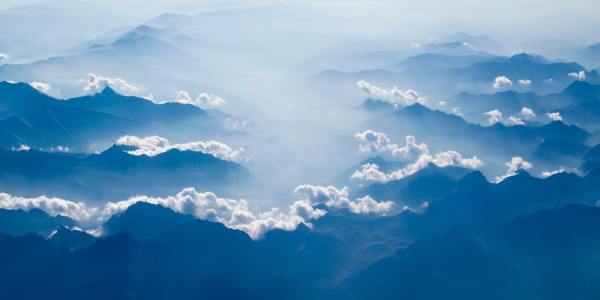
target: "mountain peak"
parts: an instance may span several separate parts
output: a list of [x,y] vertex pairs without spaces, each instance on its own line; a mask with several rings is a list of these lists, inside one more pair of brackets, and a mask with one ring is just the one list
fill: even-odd
[[550,63],[550,61],[542,56],[541,55],[525,53],[523,52],[524,53],[519,53],[512,56],[508,58],[508,61],[515,61],[513,62],[520,61],[528,61],[533,63],[542,64],[546,64]]

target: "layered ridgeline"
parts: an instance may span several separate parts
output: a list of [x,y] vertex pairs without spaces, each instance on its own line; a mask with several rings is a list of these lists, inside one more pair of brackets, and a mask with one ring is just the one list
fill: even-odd
[[186,51],[195,41],[174,28],[159,28],[143,25],[125,31],[121,28],[112,32],[82,43],[70,49],[61,49],[58,55],[31,62],[20,64],[0,64],[0,80],[11,80],[29,82],[45,82],[60,87],[60,93],[66,95],[77,95],[81,90],[83,81],[87,79],[91,71],[101,74],[115,74],[132,82],[142,82],[147,86],[154,85],[153,91],[166,95],[168,90],[189,80],[186,75],[195,74],[196,78],[209,78],[208,74],[196,71],[207,64],[200,63],[206,61],[201,58],[191,55],[195,51]]
[[[316,75],[313,79],[334,84],[344,84],[349,87],[360,80],[377,83],[384,86],[392,86],[401,83],[405,87],[409,87],[429,96],[444,99],[450,94],[459,93],[465,91],[473,93],[488,93],[508,89],[545,93],[557,92],[565,88],[576,78],[582,78],[596,84],[600,83],[600,76],[596,70],[589,70],[575,62],[552,61],[538,55],[522,53],[507,57],[494,56],[487,53],[470,52],[458,54],[429,52],[408,58],[391,66],[375,69],[352,72],[345,72],[334,70],[324,71]],[[500,85],[494,85],[497,77],[503,77],[510,80],[510,85],[507,80]]]
[[157,104],[142,98],[120,95],[109,87],[104,88],[101,93],[65,100],[59,100],[46,95],[25,83],[0,82],[0,147],[5,149],[18,148],[23,145],[37,149],[41,148],[46,149],[61,147],[81,152],[94,151],[113,142],[122,135],[160,135],[179,140],[193,140],[222,137],[231,134],[225,130],[223,124],[218,120],[209,116],[207,112],[195,106],[177,103]]
[[[572,174],[557,174],[545,179],[534,178],[523,172],[508,178],[498,184],[488,182],[480,173],[430,168],[414,174],[415,178],[402,184],[424,196],[432,188],[417,183],[425,177],[446,178],[451,182],[422,212],[406,210],[387,216],[357,213],[352,210],[314,203],[314,208],[326,212],[315,219],[306,219],[292,229],[268,231],[252,239],[245,233],[210,219],[210,215],[197,218],[181,211],[142,201],[107,216],[94,237],[77,229],[77,221],[59,215],[51,216],[40,210],[1,210],[0,237],[2,255],[0,293],[8,298],[58,297],[64,299],[88,298],[99,299],[126,294],[133,299],[156,299],[170,297],[189,299],[200,297],[259,299],[276,297],[280,299],[337,298],[370,299],[374,296],[383,299],[396,299],[400,293],[395,287],[405,287],[402,294],[411,299],[463,299],[469,297],[531,299],[561,299],[570,294],[593,299],[598,279],[594,272],[598,266],[590,265],[600,246],[596,228],[600,219],[600,209],[594,206],[600,193],[597,183],[600,178],[596,168],[583,178]],[[26,278],[36,281],[36,289],[25,289]],[[336,197],[328,193],[319,197]],[[548,288],[559,285],[561,289]]]
[[[584,81],[576,80],[559,93],[542,95],[531,92],[505,91],[492,94],[476,95],[468,93],[461,93],[448,100],[448,106],[460,108],[467,118],[482,122],[487,119],[485,113],[494,110],[499,110],[505,117],[514,116],[524,121],[531,122],[541,122],[547,118],[547,114],[557,112],[567,122],[592,131],[597,131],[600,127],[600,86]],[[524,107],[529,109],[528,113],[523,111]]]
[[385,133],[391,140],[400,141],[409,135],[414,136],[434,149],[450,149],[466,154],[477,155],[484,163],[483,168],[487,174],[497,174],[505,162],[510,160],[512,156],[521,156],[532,162],[543,171],[557,168],[561,165],[565,168],[578,168],[582,160],[582,155],[589,149],[590,133],[572,124],[568,125],[562,120],[553,121],[548,119],[537,122],[524,122],[520,124],[509,124],[498,121],[492,125],[482,125],[468,122],[456,114],[428,107],[418,103],[406,106],[396,106],[386,101],[367,99],[364,103],[363,107],[370,112],[370,118],[361,126]]
[[200,190],[209,190],[225,195],[239,197],[247,186],[257,185],[257,181],[235,156],[227,157],[225,151],[211,153],[205,149],[168,148],[162,149],[156,153],[146,152],[134,146],[125,145],[121,139],[118,143],[98,154],[87,154],[52,152],[45,152],[31,149],[18,151],[8,150],[0,150],[0,191],[7,193],[28,197],[43,195],[77,200],[91,203],[125,199],[142,193],[151,196],[163,196],[173,194],[187,187],[194,187]]

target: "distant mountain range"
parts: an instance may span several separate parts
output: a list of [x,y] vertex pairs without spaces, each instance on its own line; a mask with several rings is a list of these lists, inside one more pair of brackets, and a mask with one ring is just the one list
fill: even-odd
[[[550,123],[516,126],[508,126],[498,123],[491,126],[485,126],[469,123],[459,116],[432,109],[420,104],[415,104],[398,109],[382,101],[367,99],[364,103],[364,107],[372,112],[372,118],[365,122],[362,127],[369,128],[385,133],[395,141],[403,140],[405,135],[415,135],[418,140],[426,143],[433,149],[441,151],[448,150],[455,150],[469,156],[476,155],[482,159],[485,164],[490,164],[498,163],[498,167],[515,155],[522,156],[543,167],[556,167],[554,158],[562,156],[571,149],[578,148],[585,150],[589,133],[574,125],[567,125],[559,120]],[[571,163],[570,168],[579,166],[582,152],[578,151],[574,161],[567,161],[563,163]],[[541,146],[544,153],[549,155],[536,155],[543,153],[538,151]],[[493,167],[490,171],[499,169]]]
[[111,201],[128,198],[142,193],[153,196],[165,196],[175,194],[187,187],[195,187],[202,190],[217,192],[224,195],[237,196],[233,191],[240,193],[247,186],[257,182],[247,169],[236,163],[223,160],[209,154],[193,151],[182,151],[173,149],[155,156],[133,155],[125,152],[131,150],[124,146],[113,146],[98,154],[91,155],[49,152],[43,152],[35,150],[23,151],[14,151],[0,150],[0,190],[11,194],[32,197],[43,195],[88,202]]
[[34,148],[44,148],[67,147],[74,151],[85,151],[96,150],[94,146],[110,144],[122,135],[162,135],[168,137],[176,133],[178,138],[208,138],[226,134],[220,123],[206,114],[206,112],[194,106],[175,103],[157,104],[142,98],[120,95],[107,86],[101,93],[67,100],[58,100],[41,93],[28,84],[18,83],[0,82],[0,148],[18,148],[21,144]]
[[[353,72],[343,72],[335,70],[327,70],[316,75],[314,79],[337,83],[344,82],[354,83],[360,80],[365,80],[386,87],[400,84],[403,89],[412,88],[427,96],[444,99],[448,97],[448,93],[457,93],[465,91],[475,93],[487,93],[495,91],[492,85],[497,76],[507,76],[514,84],[507,89],[525,90],[518,84],[518,80],[530,80],[531,84],[527,86],[526,90],[544,93],[550,93],[562,90],[574,80],[569,74],[589,70],[574,62],[554,62],[537,55],[522,53],[507,57],[497,57],[487,54],[468,54],[460,55],[452,54],[424,53],[410,58],[396,65],[405,69],[398,71],[386,69],[376,69]],[[586,80],[595,83],[600,83],[600,75],[594,70],[587,73]]]
[[593,131],[600,129],[600,91],[600,85],[591,84],[585,81],[574,81],[559,93],[540,95],[530,92],[505,91],[492,94],[479,95],[475,95],[468,93],[461,93],[448,100],[448,105],[460,107],[463,112],[470,118],[481,121],[484,116],[483,113],[496,109],[500,110],[505,116],[513,115],[518,116],[520,111],[524,106],[533,109],[536,113],[538,119],[545,119],[545,113],[559,111],[565,121]]
[[[60,222],[34,224],[31,231],[50,230],[54,233],[46,239],[22,230],[12,235],[0,234],[0,294],[6,297],[32,298],[41,295],[73,299],[83,297],[95,299],[127,294],[133,299],[155,299],[174,296],[183,299],[199,297],[261,299],[265,296],[286,299],[316,298],[323,299],[371,299],[374,294],[383,299],[396,299],[399,294],[392,286],[406,286],[402,293],[412,299],[483,297],[490,299],[505,299],[506,294],[516,299],[562,299],[568,291],[587,299],[595,293],[595,265],[589,265],[600,246],[597,230],[600,208],[570,202],[593,203],[600,192],[595,186],[599,176],[597,170],[584,178],[568,174],[555,175],[545,180],[533,178],[524,172],[499,184],[489,184],[479,172],[472,172],[453,182],[454,188],[419,214],[409,211],[388,217],[360,216],[342,211],[332,212],[314,222],[311,230],[302,224],[294,231],[272,231],[256,242],[240,231],[229,229],[218,223],[196,220],[161,206],[139,202],[113,217],[103,225],[104,237],[95,238],[76,230],[69,230]],[[25,224],[34,216],[46,214],[34,210],[27,212],[17,211],[11,222]],[[431,168],[418,177],[449,174],[450,170]],[[36,279],[36,289],[23,289],[25,277]],[[562,288],[553,293],[537,287],[559,284]],[[146,286],[150,281],[154,287],[151,294]],[[581,285],[582,281],[594,284]],[[103,288],[110,283],[111,289]]]

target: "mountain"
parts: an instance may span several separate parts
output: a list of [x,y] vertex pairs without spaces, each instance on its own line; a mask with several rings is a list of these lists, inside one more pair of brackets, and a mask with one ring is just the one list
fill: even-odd
[[53,233],[49,239],[50,243],[55,247],[59,249],[63,249],[68,251],[72,251],[84,248],[89,246],[95,242],[96,238],[81,230],[69,229],[65,227],[59,227],[57,231]]
[[414,70],[439,70],[463,67],[486,61],[492,61],[498,58],[493,56],[483,55],[452,55],[433,53],[425,53],[410,57],[394,65],[394,68]]
[[[69,97],[80,93],[90,73],[113,78],[123,78],[128,82],[140,86],[153,87],[146,93],[165,96],[169,90],[169,97],[175,94],[177,85],[189,84],[187,76],[194,73],[199,77],[207,77],[197,72],[198,68],[203,62],[202,57],[196,57],[181,49],[189,49],[190,45],[188,40],[167,28],[152,28],[148,26],[140,26],[118,36],[102,40],[93,39],[67,51],[34,61],[20,64],[6,64],[0,65],[0,80],[10,80],[28,82],[36,81],[48,83],[60,90],[58,96]],[[172,45],[176,42],[189,47],[182,48]]]
[[222,195],[240,196],[233,191],[241,192],[244,187],[256,182],[248,170],[239,164],[221,159],[211,155],[195,151],[182,151],[174,149],[153,156],[128,154],[128,148],[121,146],[114,146],[98,154],[92,155],[35,151],[17,151],[0,150],[0,190],[16,195],[35,197],[41,195],[54,196],[66,199],[84,201],[114,201],[118,199],[124,199],[141,194],[152,196],[162,196],[173,195],[188,187],[195,187],[202,191],[213,191]]
[[[312,78],[317,81],[339,85],[339,84],[354,85],[357,81],[362,80],[389,88],[402,82],[401,88],[415,90],[428,97],[444,99],[448,98],[448,94],[456,94],[462,92],[477,93],[475,94],[497,92],[493,87],[494,79],[499,76],[507,76],[513,84],[506,89],[515,89],[546,94],[559,92],[575,80],[567,74],[574,72],[587,71],[584,67],[574,62],[555,62],[536,55],[520,53],[509,57],[501,57],[458,67],[438,69],[409,69],[396,71],[384,69],[373,69],[348,72],[329,70],[318,73]],[[588,72],[586,80],[594,83],[600,76],[595,72]],[[531,80],[532,84],[523,89],[517,80]],[[449,54],[452,55],[474,55],[470,52],[461,54]]]
[[177,132],[179,136],[194,136],[198,138],[219,135],[225,132],[217,121],[211,118],[202,110],[194,106],[174,103],[156,104],[145,99],[120,95],[107,87],[101,93],[67,100],[58,100],[42,94],[28,84],[18,83],[0,82],[0,144],[4,148],[18,148],[21,144],[34,148],[54,148],[58,146],[66,147],[76,151],[89,151],[93,146],[115,141],[118,137],[128,134],[150,135],[157,134],[167,136]]
[[15,236],[20,236],[33,233],[43,236],[50,236],[55,231],[63,227],[73,227],[77,225],[76,221],[64,216],[58,215],[53,217],[49,215],[41,209],[33,208],[27,211],[22,210],[0,209],[0,232]]
[[112,216],[107,222],[103,224],[103,234],[107,236],[113,235],[121,232],[125,232],[129,235],[138,240],[142,240],[149,239],[174,226],[193,220],[192,216],[180,214],[162,206],[154,205],[143,202],[138,202],[128,208],[125,212]]
[[600,144],[597,144],[586,152],[583,158],[583,162],[580,168],[583,172],[587,173],[596,169],[600,169]]
[[504,222],[520,215],[534,212],[541,209],[561,207],[568,203],[595,204],[600,190],[594,182],[598,180],[600,173],[596,170],[583,177],[570,173],[559,173],[544,179],[535,178],[523,171],[514,176],[508,178],[497,184],[488,182],[480,172],[476,171],[465,176],[456,184],[456,188],[442,199],[432,203],[423,214],[420,227],[429,233],[444,232],[453,229],[459,230],[470,235],[485,235]]
[[[431,164],[426,168],[412,175],[399,180],[390,181],[385,183],[375,183],[367,186],[358,191],[356,196],[364,196],[368,195],[376,199],[380,199],[391,200],[397,203],[399,207],[407,206],[419,210],[424,203],[428,203],[436,201],[446,195],[455,188],[457,182],[471,170],[457,167],[453,167],[441,168]],[[388,171],[383,170],[381,171],[388,173],[398,169],[393,169]]]
[[[386,133],[388,137],[394,141],[402,141],[406,135],[415,135],[420,142],[425,142],[432,149],[444,151],[448,149],[457,151],[468,157],[475,155],[485,162],[484,168],[491,167],[490,163],[502,168],[503,163],[510,160],[512,156],[518,155],[533,160],[538,163],[540,167],[556,167],[543,156],[536,156],[537,147],[546,140],[562,140],[574,145],[580,145],[585,143],[590,134],[575,125],[568,125],[559,121],[541,125],[507,126],[498,123],[492,126],[485,126],[469,123],[459,116],[432,109],[420,104],[414,104],[396,110],[385,112],[379,111],[363,124],[362,128],[367,128]],[[497,172],[497,169],[491,168],[488,171]],[[478,152],[473,152],[475,148]]]
[[598,291],[594,287],[600,282],[596,272],[600,267],[596,258],[600,247],[600,236],[597,230],[600,221],[600,208],[590,206],[570,204],[559,208],[538,211],[530,214],[520,216],[507,222],[500,227],[494,237],[491,246],[514,264],[518,266],[522,274],[527,274],[523,281],[538,299],[563,299],[567,296],[582,299],[592,299],[598,296]]
[[479,242],[466,237],[458,233],[449,233],[439,237],[419,240],[407,248],[399,251],[392,256],[375,263],[356,276],[348,280],[347,287],[344,296],[356,299],[371,299],[375,296],[379,299],[398,299],[399,295],[404,299],[504,299],[508,298],[519,299],[521,287],[519,281],[520,275],[515,268],[503,258],[490,252]]
[[18,147],[22,144],[31,146],[48,148],[58,146],[73,147],[77,144],[91,142],[91,137],[113,132],[118,128],[124,131],[133,126],[130,122],[101,112],[76,108],[71,108],[61,105],[60,100],[56,100],[39,92],[28,84],[22,83],[16,83],[0,82],[0,106],[2,110],[0,124],[3,139],[0,143],[3,148]]
[[464,92],[457,95],[448,100],[449,105],[455,106],[459,106],[469,119],[475,120],[479,122],[483,122],[485,117],[483,113],[496,109],[500,110],[506,116],[512,115],[519,116],[520,111],[524,106],[533,109],[536,114],[538,119],[543,118],[545,113],[557,111],[560,112],[562,117],[567,121],[589,130],[597,130],[600,126],[598,119],[600,116],[600,85],[591,84],[585,81],[574,81],[559,93],[555,93],[542,95],[530,92],[505,91],[491,94],[476,95]]

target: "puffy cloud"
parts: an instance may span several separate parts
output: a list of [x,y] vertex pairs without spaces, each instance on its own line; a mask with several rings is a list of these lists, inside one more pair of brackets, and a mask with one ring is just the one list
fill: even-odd
[[562,121],[563,119],[559,112],[549,112],[551,113],[546,113],[546,116],[552,121]]
[[341,189],[331,186],[315,186],[306,184],[296,187],[295,192],[298,195],[303,199],[315,204],[323,204],[329,208],[340,209],[346,209],[352,213],[361,214],[380,214],[385,215],[391,212],[396,205],[390,201],[385,201],[379,202],[367,196],[350,201],[347,186]]
[[387,101],[396,104],[405,106],[417,103],[424,104],[426,100],[425,98],[421,96],[415,91],[411,89],[404,91],[396,86],[394,86],[389,90],[373,85],[363,80],[356,82],[357,87],[361,90],[366,97]]
[[201,219],[221,223],[230,228],[244,231],[250,236],[255,239],[259,238],[266,232],[273,229],[294,230],[299,223],[308,223],[312,219],[316,219],[325,215],[325,211],[313,208],[311,203],[303,200],[295,201],[289,208],[287,212],[283,212],[275,208],[265,212],[256,212],[251,209],[245,199],[238,200],[222,198],[210,192],[198,192],[193,188],[187,188],[176,195],[162,198],[158,197],[139,196],[124,201],[107,204],[101,214],[104,218],[123,211],[133,204],[141,201],[164,206],[185,214],[189,214]]
[[518,81],[518,82],[521,86],[526,87],[528,87],[532,85],[532,81],[528,79],[521,79],[519,80]]
[[83,79],[84,85],[84,91],[88,93],[97,93],[102,91],[107,87],[109,87],[121,94],[128,95],[133,95],[137,94],[140,90],[140,88],[132,84],[121,78],[111,78],[97,75],[90,73],[87,80]]
[[510,116],[507,120],[506,122],[508,126],[524,125],[525,124],[523,120],[521,118],[514,116]]
[[369,163],[362,165],[360,169],[355,171],[351,176],[352,179],[355,179],[368,181],[372,181],[384,183],[390,181],[389,177],[385,173],[381,171],[379,166],[376,164]]
[[409,157],[414,154],[420,154],[428,152],[427,145],[423,143],[417,144],[415,137],[411,135],[405,136],[405,146],[400,146],[390,142],[389,138],[383,133],[370,130],[365,130],[367,131],[355,133],[355,137],[359,144],[359,151],[364,153],[375,152],[388,152],[395,156]]
[[[144,202],[163,206],[184,214],[188,214],[200,219],[221,223],[227,227],[244,231],[251,237],[255,239],[259,238],[268,231],[276,229],[287,230],[294,230],[301,222],[310,226],[310,221],[322,217],[327,213],[323,210],[314,208],[314,204],[322,204],[335,209],[346,209],[353,213],[362,214],[372,213],[379,214],[385,214],[391,212],[394,207],[394,202],[378,202],[367,196],[354,200],[349,200],[347,188],[324,187],[307,185],[302,185],[295,188],[295,193],[301,197],[295,201],[285,211],[275,208],[262,212],[253,211],[246,200],[222,198],[211,192],[199,192],[192,188],[187,188],[173,196],[161,197],[137,196],[119,202],[109,202],[101,207],[87,207],[85,203],[43,196],[35,198],[26,198],[13,196],[0,192],[0,207],[7,209],[18,209],[29,210],[33,208],[38,208],[53,216],[60,215],[70,217],[86,227],[98,226],[107,221],[111,216],[124,212],[132,205],[139,202]],[[101,233],[100,229],[89,230],[97,234]]]
[[226,100],[220,97],[207,93],[203,93],[199,94],[196,98],[192,98],[187,91],[178,91],[176,98],[171,102],[194,105],[203,109],[208,109],[222,106],[226,104]]
[[424,143],[418,145],[414,136],[406,136],[406,146],[402,147],[392,144],[385,134],[371,131],[367,131],[356,135],[362,138],[364,133],[370,133],[374,136],[386,142],[377,142],[378,139],[373,138],[372,141],[376,141],[375,146],[371,144],[365,143],[365,139],[357,138],[361,144],[358,149],[370,151],[389,151],[405,157],[412,153],[417,153],[418,156],[414,162],[410,163],[406,166],[389,174],[386,174],[380,170],[379,166],[375,164],[366,164],[352,174],[350,178],[370,181],[383,182],[387,182],[393,180],[398,180],[411,175],[425,168],[431,163],[439,167],[443,167],[456,166],[473,169],[477,169],[483,165],[482,161],[475,156],[470,158],[466,158],[456,151],[449,151],[439,152],[432,156],[429,152],[428,146]]
[[533,166],[532,164],[524,160],[522,157],[518,156],[513,156],[510,161],[505,164],[508,168],[505,174],[496,177],[495,180],[497,183],[500,182],[509,177],[516,175],[519,170],[526,170],[532,168]]
[[52,216],[61,215],[66,216],[79,221],[88,221],[98,212],[98,208],[87,208],[84,202],[75,202],[57,198],[42,196],[35,198],[26,198],[14,196],[4,193],[0,193],[0,208],[9,209],[16,209],[29,210],[35,208],[40,209]]
[[171,144],[168,139],[158,136],[154,136],[140,137],[127,135],[119,138],[116,142],[116,145],[130,146],[136,148],[135,150],[128,151],[129,154],[136,155],[144,155],[153,156],[173,149],[177,149],[181,151],[194,151],[201,152],[212,155],[220,159],[236,162],[241,162],[248,159],[244,156],[244,148],[234,149],[223,143],[214,140],[193,142],[180,144]]
[[488,119],[488,123],[492,125],[502,121],[502,112],[497,109],[483,113],[489,117]]
[[504,76],[497,76],[494,80],[493,84],[492,85],[493,89],[503,89],[512,86],[512,82],[508,77]]
[[586,79],[586,72],[584,71],[580,71],[578,72],[574,72],[568,73],[568,76],[582,81]]
[[527,120],[531,120],[536,118],[536,115],[532,108],[527,107],[523,107],[520,112],[519,115],[521,115],[523,119]]

